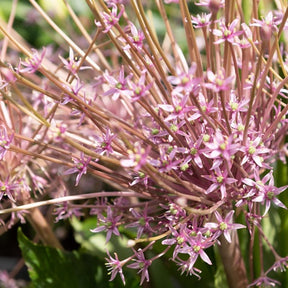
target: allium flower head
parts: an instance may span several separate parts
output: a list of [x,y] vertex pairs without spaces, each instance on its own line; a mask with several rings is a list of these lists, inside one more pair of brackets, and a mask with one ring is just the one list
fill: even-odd
[[118,9],[116,4],[115,3],[111,3],[110,5],[112,8],[113,9],[109,12],[111,13],[102,12],[102,20],[104,25],[102,26],[102,23],[99,21],[95,21],[96,26],[100,27],[103,27],[103,33],[106,33],[118,22],[122,15],[124,11],[124,6],[122,5],[119,13],[117,16]]
[[[134,46],[138,51],[141,51],[143,46],[143,42],[145,38],[144,34],[142,31],[138,30],[136,26],[131,22],[129,22],[128,25],[125,30],[130,30],[130,34],[127,35],[129,39]],[[131,48],[129,44],[126,47],[125,45],[125,49],[127,49]]]
[[117,236],[120,236],[119,229],[118,231],[117,225],[122,216],[120,215],[117,216],[113,215],[113,212],[110,206],[108,206],[107,209],[107,215],[105,218],[104,216],[100,214],[98,217],[99,219],[104,225],[99,226],[93,229],[91,229],[91,232],[96,233],[103,231],[105,231],[107,232],[106,243],[108,243],[113,233],[114,234]]
[[69,169],[64,172],[64,175],[70,175],[68,174],[78,173],[76,179],[75,187],[76,186],[77,186],[83,174],[86,174],[87,170],[87,167],[91,159],[91,157],[89,157],[86,159],[85,160],[84,153],[81,153],[80,158],[74,158],[72,159],[74,163],[75,166],[74,167]]
[[192,16],[191,17],[192,23],[194,24],[195,28],[201,28],[209,26],[211,22],[210,19],[212,15],[211,13],[207,14],[202,13],[201,15],[199,14],[196,15],[196,17]]
[[111,274],[110,282],[111,281],[116,277],[116,276],[119,272],[119,274],[124,285],[125,285],[125,280],[124,275],[122,270],[122,266],[123,264],[119,261],[118,256],[115,252],[114,254],[115,256],[115,260],[110,254],[108,250],[107,252],[107,253],[109,257],[110,258],[106,258],[107,261],[108,262],[104,264],[108,267],[109,274]]
[[213,34],[219,38],[216,42],[215,40],[215,44],[219,44],[223,42],[227,41],[233,44],[235,40],[235,38],[243,33],[243,31],[238,31],[237,32],[236,27],[239,22],[239,19],[234,19],[230,25],[228,26],[224,25],[226,24],[222,22],[220,22],[219,27],[219,29],[215,29],[213,30]]
[[[23,61],[20,61],[18,69],[18,72],[23,73],[34,73],[38,70],[41,65],[41,64],[46,52],[46,50],[47,49],[43,48],[42,53],[39,55],[38,51],[34,49],[32,49],[32,53],[31,57],[25,59],[27,60]],[[26,68],[21,68],[21,66],[23,66]]]
[[209,89],[211,89],[216,92],[228,90],[231,86],[232,82],[234,78],[232,75],[227,77],[225,76],[225,72],[224,68],[217,70],[217,74],[214,74],[211,70],[207,71],[207,78],[209,82],[204,85]]
[[92,137],[95,138],[97,147],[95,151],[95,152],[101,154],[99,155],[105,154],[109,156],[110,153],[113,153],[114,149],[113,151],[112,145],[113,139],[114,139],[118,136],[117,135],[112,133],[110,129],[107,129],[106,133],[101,137],[97,136]]
[[15,195],[17,194],[19,187],[19,185],[15,182],[17,181],[11,181],[11,180],[8,176],[6,180],[5,178],[5,181],[1,181],[0,179],[0,200],[4,197],[2,196],[6,196],[13,202],[15,202]]
[[249,186],[252,187],[254,194],[252,200],[254,202],[261,202],[263,205],[265,202],[265,210],[263,216],[265,216],[270,208],[271,204],[272,203],[273,203],[277,206],[282,208],[287,209],[285,205],[276,197],[278,195],[284,191],[288,188],[288,185],[278,188],[274,186],[273,170],[267,174],[260,180],[259,176],[254,177],[258,180],[255,182],[252,180],[247,178],[242,180],[244,181],[242,182]]
[[[283,271],[287,262],[286,256],[279,256],[273,245],[275,240],[266,235],[270,207],[286,208],[282,196],[288,186],[278,187],[275,178],[279,170],[278,161],[285,163],[287,154],[288,108],[286,36],[282,31],[287,28],[288,13],[283,11],[280,1],[271,1],[280,11],[266,11],[266,18],[259,19],[257,9],[263,10],[267,8],[256,0],[251,1],[251,13],[241,1],[207,0],[196,1],[198,5],[208,9],[206,14],[196,15],[192,1],[111,1],[86,1],[90,13],[81,18],[67,6],[70,16],[57,25],[35,1],[30,1],[61,38],[54,43],[60,51],[56,56],[45,54],[45,65],[42,65],[45,48],[40,55],[33,49],[29,60],[21,62],[15,72],[15,48],[26,52],[16,36],[17,25],[0,25],[0,32],[3,37],[0,66],[0,212],[0,223],[8,227],[18,220],[24,221],[28,210],[37,206],[57,204],[53,214],[57,221],[75,216],[81,219],[94,215],[95,226],[89,232],[105,234],[106,244],[123,233],[129,238],[130,256],[121,261],[108,250],[107,265],[112,280],[119,274],[125,285],[124,267],[136,269],[140,275],[138,282],[151,281],[150,268],[154,261],[162,258],[174,261],[182,272],[200,278],[199,261],[211,265],[214,260],[208,250],[216,245],[224,265],[228,286],[232,287],[241,282],[241,287],[247,287],[250,281],[256,285],[277,285],[268,277],[275,268]],[[69,196],[70,177],[62,177],[75,173],[77,188]],[[96,29],[85,29],[86,17],[95,19]],[[249,267],[257,267],[246,276],[246,262],[241,257],[249,257]],[[48,244],[53,236],[52,228],[50,233],[39,233]],[[276,260],[266,269],[271,257],[265,257],[269,249]],[[237,237],[239,228],[247,229],[247,236]],[[86,69],[84,62],[89,64],[89,71],[78,72]],[[35,220],[34,212],[26,220]],[[60,247],[55,238],[51,244]],[[8,212],[12,217],[1,217]],[[282,233],[279,225],[276,232]],[[180,24],[181,30],[175,29]]]
[[55,216],[56,214],[55,222],[59,222],[60,220],[72,218],[72,216],[79,217],[84,215],[80,210],[80,208],[74,207],[67,202],[64,202],[62,205],[56,208],[55,209],[53,213]]
[[68,60],[64,59],[60,54],[59,57],[60,59],[64,65],[65,68],[71,73],[76,76],[78,71],[78,70],[82,70],[89,69],[91,68],[87,66],[80,66],[80,64],[79,57],[76,57],[72,48],[70,46],[69,49],[69,56]]
[[195,3],[197,5],[209,8],[212,13],[217,13],[220,8],[224,7],[224,2],[226,1],[222,0],[199,0],[199,1]]
[[125,78],[124,66],[121,66],[121,69],[120,69],[118,78],[115,78],[106,71],[103,75],[103,77],[107,82],[108,87],[110,87],[104,94],[104,96],[108,96],[112,95],[112,99],[115,100],[117,100],[118,99],[120,95],[124,95],[128,93],[129,94],[130,93],[129,91],[130,89],[128,85],[129,78],[130,80],[132,76],[131,74],[126,77]]
[[263,40],[266,41],[270,40],[273,34],[274,33],[278,31],[278,29],[277,25],[279,25],[281,21],[273,16],[273,12],[271,11],[269,11],[267,15],[264,17],[262,17],[262,20],[254,19],[253,23],[249,25],[260,27],[260,32]]
[[248,141],[248,142],[245,147],[241,148],[242,151],[246,153],[245,154],[241,163],[243,165],[247,162],[253,163],[254,161],[259,167],[263,167],[263,165],[268,166],[264,164],[263,163],[264,159],[263,157],[264,155],[269,153],[270,151],[269,149],[265,147],[262,143],[262,140],[260,136],[259,136],[257,137],[256,137],[252,140]]
[[215,167],[215,174],[213,175],[203,175],[203,178],[205,178],[213,182],[213,184],[209,186],[209,187],[206,191],[207,194],[209,194],[213,192],[217,192],[220,191],[221,195],[221,199],[225,199],[223,198],[227,197],[227,185],[230,185],[238,181],[236,179],[229,177],[228,176],[228,172],[226,169],[222,171],[218,166],[216,169]]
[[187,262],[189,263],[189,270],[193,267],[196,261],[199,256],[205,262],[210,265],[212,265],[212,263],[210,259],[204,250],[212,245],[212,243],[208,241],[205,237],[203,237],[202,233],[198,233],[197,236],[189,238],[189,246],[180,249],[180,253],[186,252],[188,253],[190,257]]
[[147,94],[150,88],[152,87],[153,83],[146,84],[146,75],[147,71],[145,69],[143,72],[142,70],[141,76],[138,81],[136,83],[130,80],[130,90],[131,91],[127,92],[127,96],[130,96],[132,102],[137,101],[143,97],[145,97]]
[[124,167],[134,167],[134,171],[139,171],[143,165],[144,166],[147,162],[148,158],[151,147],[146,148],[146,150],[142,148],[141,149],[140,143],[137,142],[135,145],[134,151],[128,151],[129,155],[129,159],[122,159],[121,161],[121,165]]
[[11,136],[8,135],[6,127],[2,125],[0,125],[0,162],[3,159],[13,140],[13,134],[9,135]]
[[1,270],[0,273],[0,284],[2,287],[9,288],[15,288],[19,287],[19,284],[18,286],[17,281],[10,277],[8,272],[6,271]]
[[218,222],[219,223],[207,223],[206,222],[205,227],[211,229],[211,230],[215,230],[217,231],[216,233],[224,234],[224,236],[229,243],[231,243],[231,231],[234,230],[241,229],[245,228],[245,226],[241,224],[237,224],[233,223],[233,216],[235,212],[234,210],[229,211],[227,214],[224,219],[221,215],[220,215],[218,211],[215,211],[215,216]]
[[133,215],[134,217],[137,221],[133,223],[128,224],[126,227],[136,227],[137,229],[137,238],[139,238],[141,237],[143,233],[148,234],[155,231],[153,229],[150,225],[150,222],[153,222],[154,218],[150,216],[147,215],[149,215],[147,209],[148,209],[148,205],[147,208],[141,213],[137,212],[135,209],[131,208],[130,211]]
[[167,78],[172,85],[176,86],[173,91],[173,94],[186,93],[188,93],[195,90],[199,87],[199,83],[200,83],[199,79],[195,77],[196,68],[196,64],[194,63],[193,62],[191,66],[187,72],[177,71],[177,76],[168,76],[168,78]]
[[145,256],[142,250],[140,248],[136,253],[136,255],[137,259],[135,259],[135,263],[133,263],[127,266],[128,267],[134,269],[139,269],[139,272],[137,273],[141,273],[141,278],[140,285],[142,285],[143,281],[146,279],[147,282],[149,282],[149,276],[148,269],[149,267],[152,263],[152,261],[148,260],[145,259]]

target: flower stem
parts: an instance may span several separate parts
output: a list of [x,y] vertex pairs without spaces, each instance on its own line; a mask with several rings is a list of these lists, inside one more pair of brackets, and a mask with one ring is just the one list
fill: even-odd
[[40,211],[39,208],[35,208],[30,210],[30,213],[26,215],[27,220],[28,220],[33,227],[35,231],[36,232],[43,243],[44,244],[55,248],[62,249],[63,249],[62,245],[56,237],[52,230],[50,225],[49,225],[44,217]]
[[229,287],[238,288],[246,288],[248,284],[247,274],[246,271],[245,264],[242,257],[240,249],[238,235],[236,231],[233,231],[231,237],[232,242],[228,243],[224,236],[222,234],[219,239],[220,239],[221,245],[219,245],[219,250],[222,261],[226,275]]

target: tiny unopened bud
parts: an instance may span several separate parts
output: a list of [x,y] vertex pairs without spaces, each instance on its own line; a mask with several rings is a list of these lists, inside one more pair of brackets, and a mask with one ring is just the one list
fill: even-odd
[[220,0],[210,0],[209,4],[208,6],[211,12],[213,13],[217,13],[218,11],[223,5],[221,2],[223,1]]
[[180,206],[182,207],[186,207],[187,205],[187,199],[183,197],[178,197],[180,198],[177,198],[175,202]]
[[130,247],[128,248],[135,246],[136,242],[134,240],[130,239],[127,241],[127,247]]
[[265,44],[269,43],[269,42],[271,39],[273,33],[272,28],[271,26],[264,24],[260,29],[260,36],[262,40]]

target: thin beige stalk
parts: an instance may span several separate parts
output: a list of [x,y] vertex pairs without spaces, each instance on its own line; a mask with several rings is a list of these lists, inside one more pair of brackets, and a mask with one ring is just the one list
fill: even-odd
[[[156,55],[159,53],[167,66],[167,67],[172,74],[175,74],[175,71],[171,64],[167,58],[164,52],[160,46],[145,16],[144,10],[141,1],[137,0],[137,5],[134,0],[131,2],[136,11],[138,10],[137,16],[139,16],[138,19],[142,28],[143,31],[146,37],[147,42],[152,52],[152,55]],[[154,46],[156,50],[155,52]],[[157,54],[156,51],[158,52]]]
[[111,70],[111,66],[110,65],[97,45],[95,45],[93,40],[87,32],[85,28],[82,24],[81,21],[75,13],[67,1],[68,0],[63,0],[72,19],[88,42],[91,46],[91,43],[93,43],[93,49],[98,56],[101,62],[104,66],[106,69]]
[[[186,21],[184,20],[183,23],[185,29],[187,42],[189,50],[190,57],[192,62],[196,62],[197,66],[197,68],[196,72],[197,76],[202,77],[203,75],[203,69],[200,52],[199,52],[195,34],[193,26],[191,21]],[[182,19],[188,19],[192,18],[191,17],[187,4],[187,0],[179,0],[182,17]]]
[[156,0],[157,5],[160,13],[165,25],[167,33],[168,36],[170,41],[172,50],[175,58],[175,62],[180,68],[181,66],[184,71],[185,69],[185,68],[182,61],[181,62],[181,58],[178,52],[180,50],[178,49],[177,48],[177,44],[174,37],[170,23],[165,9],[162,1]]
[[[34,0],[29,0],[30,2],[34,7],[48,23],[69,45],[72,48],[82,57],[86,56],[85,55],[85,52],[69,37],[63,32],[47,14]],[[86,60],[96,71],[101,71],[100,67],[89,57],[87,57]]]
[[[7,25],[7,31],[10,32],[15,18],[16,13],[16,9],[18,1],[19,0],[13,0],[10,14],[9,19]],[[9,42],[7,37],[5,37],[3,41],[2,46],[0,58],[1,61],[4,61],[5,59],[6,54],[8,46],[8,42]]]
[[51,227],[38,208],[34,208],[30,210],[30,213],[26,214],[26,218],[30,223],[39,237],[42,242],[46,245],[52,247],[57,248],[62,250],[63,248],[61,244],[55,235]]
[[62,203],[64,202],[80,200],[84,200],[102,197],[119,197],[117,196],[126,197],[138,197],[144,199],[149,199],[151,198],[147,195],[142,194],[132,191],[116,191],[112,192],[99,192],[84,194],[76,195],[72,195],[55,198],[43,201],[33,202],[10,208],[0,210],[0,215],[7,214],[14,212],[35,209],[40,207],[49,205]]

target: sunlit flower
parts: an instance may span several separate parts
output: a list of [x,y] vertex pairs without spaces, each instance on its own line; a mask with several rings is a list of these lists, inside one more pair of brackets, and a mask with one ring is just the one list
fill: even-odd
[[74,158],[72,159],[74,163],[75,166],[69,169],[64,172],[64,175],[70,175],[68,174],[78,173],[76,177],[76,182],[75,186],[77,186],[83,174],[86,174],[88,165],[91,159],[91,157],[88,157],[86,160],[84,154],[85,153],[81,153],[80,158]]
[[224,218],[220,215],[218,211],[215,211],[215,216],[218,222],[219,223],[206,223],[205,226],[206,227],[210,229],[218,231],[216,233],[224,234],[224,236],[229,243],[231,243],[232,242],[231,237],[231,231],[234,230],[241,229],[245,228],[245,226],[241,224],[239,224],[233,223],[233,216],[235,212],[236,211],[232,210],[226,214],[225,218]]
[[118,9],[116,4],[115,3],[111,3],[110,5],[112,8],[113,9],[109,12],[111,13],[103,12],[102,13],[102,20],[104,25],[102,26],[102,22],[98,21],[95,22],[96,26],[100,27],[103,27],[103,33],[107,33],[114,25],[118,23],[124,11],[124,6],[122,5],[119,13],[117,16]]
[[141,278],[140,285],[142,285],[143,281],[146,279],[147,282],[149,282],[149,275],[148,270],[149,266],[153,263],[149,260],[146,260],[143,252],[140,248],[136,253],[136,257],[137,259],[133,260],[136,262],[126,266],[133,269],[139,269],[139,272],[137,273],[141,273]]
[[103,231],[107,231],[106,242],[107,244],[112,235],[113,234],[117,236],[121,236],[120,235],[118,228],[117,228],[119,220],[123,217],[120,215],[117,216],[113,215],[113,212],[110,206],[108,206],[107,209],[107,216],[105,217],[101,214],[98,215],[98,218],[101,223],[103,223],[103,224],[93,229],[91,229],[91,232],[96,233]]
[[8,135],[6,127],[2,125],[0,125],[0,160],[2,160],[7,152],[9,148],[11,143],[12,143],[14,137],[12,133],[10,136]]
[[69,48],[69,56],[68,60],[64,59],[60,54],[59,57],[60,59],[64,65],[65,68],[74,75],[77,75],[77,72],[80,70],[90,69],[90,67],[88,66],[80,66],[80,64],[79,57],[75,56],[74,57],[74,52],[72,48],[70,46]]
[[[40,67],[46,52],[45,48],[43,48],[42,53],[39,55],[38,51],[34,49],[32,49],[32,53],[31,57],[26,58],[26,60],[24,61],[20,61],[18,69],[18,72],[23,73],[35,73],[39,68]],[[25,67],[26,68],[21,68],[21,65]]]
[[122,265],[123,265],[121,261],[119,261],[117,253],[114,253],[115,257],[115,260],[110,254],[108,250],[107,252],[109,258],[105,258],[107,261],[108,262],[104,264],[108,267],[109,274],[111,274],[111,276],[110,281],[114,280],[117,274],[119,273],[119,274],[124,285],[125,285],[125,280],[124,275],[122,269]]
[[243,31],[238,31],[237,32],[236,27],[239,22],[239,19],[234,19],[230,25],[228,26],[224,25],[226,24],[222,22],[220,22],[219,27],[219,29],[215,29],[213,30],[213,34],[219,38],[216,42],[215,40],[215,44],[219,44],[223,42],[227,41],[233,44],[235,40],[235,38],[243,33]]

